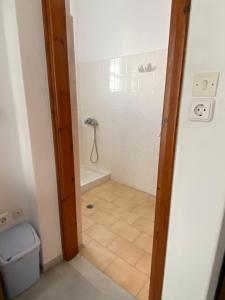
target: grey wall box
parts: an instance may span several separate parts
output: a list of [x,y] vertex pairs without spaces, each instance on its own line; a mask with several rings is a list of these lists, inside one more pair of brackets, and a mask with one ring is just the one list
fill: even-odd
[[26,223],[22,223],[6,231],[0,233],[0,269],[7,298],[11,299],[18,295],[34,284],[40,277],[40,264],[39,260],[40,246],[40,241],[35,231],[31,225]]

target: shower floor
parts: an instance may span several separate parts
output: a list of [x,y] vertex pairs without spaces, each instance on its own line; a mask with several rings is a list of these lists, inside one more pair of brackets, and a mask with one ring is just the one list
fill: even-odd
[[[82,194],[82,214],[83,244],[80,253],[98,268],[111,278],[118,284],[139,300],[147,300],[149,284],[153,236],[155,205],[155,197],[114,181],[110,180],[105,183]],[[87,208],[89,204],[93,205],[92,209]]]
[[98,170],[92,170],[88,168],[84,167],[81,167],[80,170],[81,188],[81,192],[84,192],[97,186],[100,184],[105,182],[109,180],[110,179],[110,175],[109,173]]

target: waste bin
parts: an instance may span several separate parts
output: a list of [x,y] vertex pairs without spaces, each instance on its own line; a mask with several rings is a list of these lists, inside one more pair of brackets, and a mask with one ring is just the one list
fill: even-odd
[[40,264],[39,259],[40,245],[40,241],[35,231],[31,225],[27,223],[22,223],[8,230],[4,231],[0,233],[0,269],[7,298],[11,299],[18,295],[34,284],[38,280],[40,276]]

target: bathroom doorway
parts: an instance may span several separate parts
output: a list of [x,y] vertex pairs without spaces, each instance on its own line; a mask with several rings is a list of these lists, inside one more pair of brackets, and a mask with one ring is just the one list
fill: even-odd
[[[151,224],[148,228],[152,229],[154,224],[154,242],[150,288],[150,299],[160,299],[162,288],[163,274],[166,244],[173,165],[176,136],[176,130],[181,84],[188,21],[189,1],[173,1],[171,23],[166,85],[163,118],[161,113],[162,125],[159,172],[157,190],[156,215],[154,219],[155,196],[137,186],[124,181],[120,182],[116,176],[112,175],[112,169],[106,171],[108,178],[99,185],[89,190],[84,191],[82,204],[84,213],[83,218],[87,217],[86,222],[87,226],[83,235],[86,239],[86,245],[90,244],[95,251],[99,246],[104,247],[114,256],[107,268],[111,266],[111,271],[103,271],[128,290],[126,271],[124,278],[118,278],[118,270],[127,270],[127,264],[132,274],[135,268],[141,273],[133,280],[141,282],[138,287],[129,290],[136,298],[141,297],[140,292],[145,289],[144,293],[148,298],[148,291],[150,272],[145,274],[143,267],[149,263],[150,271],[150,262],[144,259],[149,255],[147,246],[141,249],[141,235],[145,234],[150,236],[152,232],[145,232],[147,227],[144,221],[151,219]],[[58,170],[59,194],[59,200],[61,215],[61,223],[64,251],[64,258],[69,259],[78,252],[78,242],[77,233],[79,229],[77,225],[78,220],[73,200],[75,196],[71,187],[69,196],[63,198],[63,191],[68,190],[74,181],[73,164],[73,153],[66,149],[69,157],[62,156],[62,148],[67,144],[71,146],[71,136],[68,129],[71,128],[71,122],[67,123],[68,128],[59,126],[63,116],[66,123],[66,112],[70,120],[70,112],[68,106],[62,106],[63,114],[59,109],[62,102],[67,103],[66,92],[72,94],[72,90],[78,92],[78,105],[79,99],[80,87],[78,83],[80,74],[78,70],[77,90],[74,85],[69,92],[68,87],[68,70],[70,66],[70,56],[65,49],[65,32],[71,35],[65,25],[65,8],[60,0],[56,5],[48,1],[44,5],[45,24],[46,36],[47,54],[49,69],[50,90],[60,91],[60,94],[53,94],[52,106],[58,114],[53,111],[53,124],[56,146],[56,159]],[[136,149],[120,129],[126,128],[129,135],[133,131],[135,137],[139,138],[141,131],[137,133],[134,129],[147,129],[139,124],[141,120],[138,114],[139,110],[132,104],[138,103],[132,93],[140,92],[140,86],[149,88],[149,79],[143,79],[147,73],[153,75],[162,61],[160,58],[157,65],[149,61],[149,53],[144,53],[128,54],[123,56],[115,56],[106,63],[104,58],[101,66],[97,66],[97,71],[100,67],[100,77],[106,72],[102,79],[106,79],[107,91],[114,95],[110,100],[107,93],[103,101],[111,101],[115,100],[116,114],[123,125],[109,137],[108,141],[112,141],[116,137],[122,133],[121,145],[129,146],[125,149],[116,143],[116,145],[109,143],[110,147],[118,151],[116,156],[120,159],[122,152],[124,159],[120,161],[122,165],[127,157],[128,150]],[[107,126],[104,122],[100,122],[96,116],[87,114],[82,121],[86,130],[92,129],[97,138],[91,142],[91,160],[95,161],[101,157],[101,149],[98,145],[100,124]],[[132,266],[130,261],[135,260],[131,254],[129,258],[119,250],[128,249],[133,242],[132,246],[144,251]],[[90,81],[84,81],[84,92],[90,91],[92,86],[97,87],[99,83],[97,76],[93,76]],[[75,152],[75,175],[76,195],[77,203],[79,196],[79,177],[77,173],[78,157]],[[56,69],[57,59],[62,59],[62,55],[69,58],[65,65],[66,77],[62,78],[62,65]],[[71,182],[66,182],[65,168],[70,169]],[[112,115],[110,128],[115,128],[118,120]],[[105,209],[108,204],[116,205],[115,215],[109,214],[115,209]],[[95,67],[86,64],[88,76]],[[124,219],[124,209],[133,217]],[[119,165],[119,175],[127,170]],[[132,158],[136,164],[139,158],[144,158],[137,155]],[[137,118],[133,120],[129,113],[133,111]],[[121,93],[122,97],[116,100],[115,93]],[[179,83],[176,89],[170,89],[174,83]],[[104,234],[108,230],[112,234],[109,242],[109,236]],[[151,210],[146,213],[145,206],[151,206]],[[111,218],[110,225],[101,226]],[[84,173],[90,170],[85,165],[83,171]],[[76,138],[74,149],[77,150],[78,143]],[[154,93],[163,92],[160,88],[157,92],[153,86]],[[121,102],[125,108],[123,117],[123,109],[121,112]],[[138,57],[146,54],[146,60]],[[65,138],[62,137],[62,131],[66,131]],[[136,146],[144,141],[137,140]],[[59,11],[64,8],[64,16]],[[142,81],[136,78],[143,75]],[[133,224],[136,231],[130,230]],[[71,156],[72,166],[68,162]],[[160,130],[156,135],[159,140]],[[104,69],[105,62],[109,67]],[[103,170],[96,169],[93,171],[98,172]],[[100,149],[97,156],[96,148]],[[51,87],[51,82],[57,84]],[[94,94],[90,94],[87,98],[94,96]],[[141,114],[146,115],[144,109]],[[86,257],[91,253],[87,251]],[[98,252],[98,257],[103,252]],[[95,102],[91,102],[92,108]],[[109,218],[105,218],[108,212]],[[131,92],[128,96],[123,95]],[[137,210],[141,213],[136,215]],[[73,102],[71,104],[73,113]],[[99,211],[94,212],[98,207]],[[57,47],[62,49],[57,51]],[[126,105],[127,100],[130,105]],[[86,198],[88,203],[84,203]],[[132,224],[128,224],[129,219]],[[129,126],[132,122],[133,127]],[[70,77],[70,86],[72,81]],[[60,18],[56,19],[60,14]],[[60,86],[64,88],[60,90]]]
[[73,23],[76,67],[76,84],[77,92],[80,157],[82,243],[79,253],[128,292],[138,299],[148,299],[149,291],[153,242],[158,164],[166,73],[171,5],[171,0],[156,2],[152,0],[136,1],[128,1],[70,0],[70,12],[73,18]]

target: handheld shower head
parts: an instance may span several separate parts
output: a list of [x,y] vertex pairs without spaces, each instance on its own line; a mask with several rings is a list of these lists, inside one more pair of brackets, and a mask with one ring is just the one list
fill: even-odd
[[[93,163],[97,163],[97,162],[99,158],[97,143],[97,129],[98,123],[96,119],[92,118],[88,117],[90,118],[87,118],[84,122],[85,124],[93,127],[94,135],[93,143],[91,152],[90,157],[90,161]],[[94,157],[94,153],[96,153],[96,157]]]

